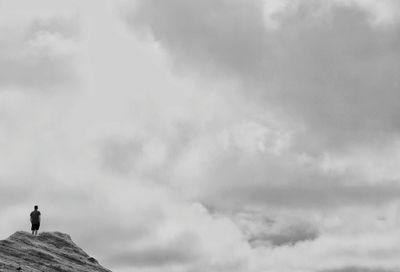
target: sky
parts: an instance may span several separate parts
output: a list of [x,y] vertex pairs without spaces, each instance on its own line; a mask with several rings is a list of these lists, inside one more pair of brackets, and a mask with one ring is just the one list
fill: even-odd
[[156,272],[391,272],[400,271],[400,92],[400,2],[395,0],[103,0],[0,0],[0,205],[0,238],[4,239],[18,230],[30,230],[29,214],[35,204],[42,213],[41,231],[60,231],[70,234],[75,242],[114,272]]

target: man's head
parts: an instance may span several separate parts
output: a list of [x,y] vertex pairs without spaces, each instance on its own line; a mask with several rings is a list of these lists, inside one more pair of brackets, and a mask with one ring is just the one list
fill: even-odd
[[36,204],[34,207],[35,210],[38,210],[38,206]]

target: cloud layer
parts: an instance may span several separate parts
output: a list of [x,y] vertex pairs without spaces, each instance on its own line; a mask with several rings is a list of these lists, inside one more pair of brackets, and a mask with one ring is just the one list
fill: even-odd
[[24,2],[3,3],[5,16],[0,22],[0,104],[0,192],[2,237],[26,227],[29,208],[38,203],[43,215],[43,230],[67,231],[77,242],[115,271],[250,271],[309,272],[332,271],[396,271],[399,267],[399,216],[397,199],[400,194],[398,100],[400,52],[399,7],[396,1],[340,0],[331,1],[219,0],[189,1],[185,0],[118,2],[104,1],[72,2],[42,0],[36,5],[28,4],[26,13],[18,13],[18,6]]
[[226,77],[241,81],[246,94],[262,100],[263,106],[275,109],[284,119],[288,118],[300,126],[313,131],[312,143],[301,142],[302,146],[322,144],[334,147],[351,142],[352,144],[378,137],[397,134],[398,130],[397,102],[398,72],[399,54],[397,49],[399,42],[398,25],[381,26],[372,23],[370,14],[349,1],[327,4],[320,1],[309,1],[305,3],[293,1],[271,14],[266,14],[279,26],[269,29],[265,20],[264,5],[263,1],[207,1],[195,4],[190,2],[177,0],[163,3],[156,1],[140,2],[135,12],[127,14],[127,21],[136,28],[143,27],[151,32],[155,40],[160,42],[172,56],[175,63],[182,69],[200,69],[201,73],[214,78]]

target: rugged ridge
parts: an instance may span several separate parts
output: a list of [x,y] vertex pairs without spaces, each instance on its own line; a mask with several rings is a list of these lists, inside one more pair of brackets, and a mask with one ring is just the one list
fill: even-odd
[[0,241],[0,271],[14,271],[37,272],[52,272],[56,271],[63,272],[112,272],[104,268],[92,257],[91,257],[75,244],[69,235],[58,232],[44,232],[35,237],[28,232],[18,231],[7,239]]

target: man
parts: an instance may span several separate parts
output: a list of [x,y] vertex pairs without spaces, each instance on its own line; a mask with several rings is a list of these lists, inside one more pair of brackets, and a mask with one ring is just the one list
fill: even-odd
[[38,207],[36,204],[34,207],[34,211],[31,212],[30,216],[30,220],[32,224],[31,231],[32,229],[32,235],[37,235],[38,230],[39,230],[41,218],[41,214],[39,210],[38,212]]

